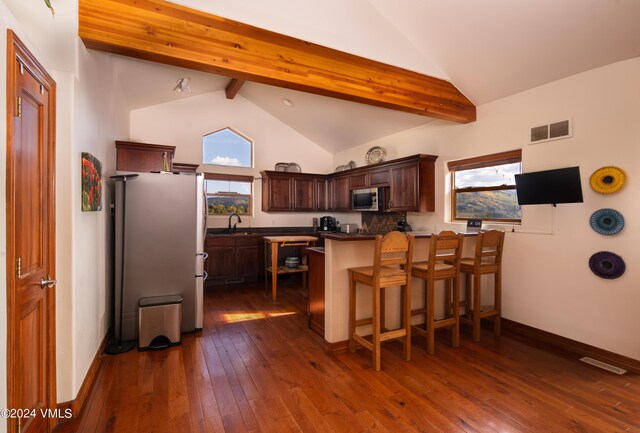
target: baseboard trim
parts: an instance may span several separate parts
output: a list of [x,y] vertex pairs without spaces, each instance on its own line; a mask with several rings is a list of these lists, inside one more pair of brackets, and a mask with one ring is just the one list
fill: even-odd
[[552,351],[559,352],[568,352],[580,356],[587,356],[620,367],[636,374],[640,374],[640,361],[574,340],[564,337],[504,318],[502,317],[501,322],[502,333],[510,337],[529,343],[535,344]]
[[332,354],[343,353],[347,352],[349,348],[349,340],[345,340],[331,343],[325,340],[323,345],[325,351]]
[[59,424],[77,419],[83,410],[86,400],[95,384],[97,375],[100,369],[101,364],[104,351],[109,339],[109,333],[103,339],[97,351],[84,379],[80,389],[75,399],[71,401],[62,402],[57,404],[57,407],[63,414],[66,409],[72,409],[72,419],[60,419]]

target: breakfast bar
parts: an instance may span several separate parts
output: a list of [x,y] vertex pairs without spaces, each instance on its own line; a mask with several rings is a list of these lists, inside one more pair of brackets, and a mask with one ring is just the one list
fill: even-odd
[[[325,242],[325,331],[324,337],[329,347],[342,345],[348,338],[349,298],[348,268],[372,265],[375,234],[355,234],[331,233],[322,235]],[[398,327],[400,323],[400,287],[394,287],[387,290],[386,313],[386,321],[390,328]],[[427,260],[431,232],[411,232],[415,237],[413,255],[413,262]],[[371,311],[372,297],[362,296],[357,299],[356,311]],[[422,290],[412,290],[412,305],[417,306],[424,305],[424,296]],[[467,241],[477,233],[465,233],[464,255],[472,255],[474,243]],[[436,315],[443,314],[442,307],[443,303],[439,299],[436,303],[441,310],[436,309]],[[412,278],[412,287],[424,284],[420,279]]]

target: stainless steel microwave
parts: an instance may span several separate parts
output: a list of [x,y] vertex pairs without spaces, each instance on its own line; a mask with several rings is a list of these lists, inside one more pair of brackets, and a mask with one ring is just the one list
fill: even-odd
[[368,188],[366,189],[357,189],[352,191],[352,209],[358,211],[377,211],[381,210],[382,198],[381,194],[382,190],[378,188]]

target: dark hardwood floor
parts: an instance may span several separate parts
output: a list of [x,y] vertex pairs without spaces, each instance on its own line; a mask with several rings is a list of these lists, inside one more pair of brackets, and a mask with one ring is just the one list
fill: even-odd
[[105,357],[94,388],[78,421],[60,427],[59,432],[198,432],[550,432],[640,432],[640,377],[629,373],[619,376],[582,363],[576,359],[548,352],[505,337],[497,338],[483,330],[482,343],[474,343],[468,333],[463,333],[460,349],[452,349],[445,334],[436,342],[436,355],[426,355],[424,339],[414,336],[412,362],[401,360],[401,344],[389,343],[383,351],[382,372],[373,372],[368,351],[330,355],[324,352],[321,338],[307,328],[306,303],[294,279],[279,285],[278,304],[274,306],[260,284],[207,290],[205,296],[205,328],[202,333],[184,337],[182,346],[155,352],[132,351],[122,355]]

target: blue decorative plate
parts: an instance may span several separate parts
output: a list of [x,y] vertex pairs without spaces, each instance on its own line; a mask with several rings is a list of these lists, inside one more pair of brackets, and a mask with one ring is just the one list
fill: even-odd
[[601,251],[592,255],[589,260],[589,266],[594,274],[604,279],[614,279],[623,275],[626,269],[625,261],[617,254],[607,251]]
[[593,230],[598,233],[604,235],[613,235],[619,233],[624,227],[624,218],[621,213],[613,209],[608,208],[604,208],[594,212],[590,218],[590,224]]

